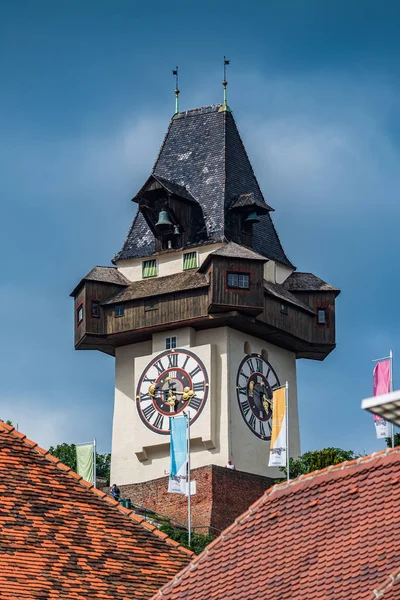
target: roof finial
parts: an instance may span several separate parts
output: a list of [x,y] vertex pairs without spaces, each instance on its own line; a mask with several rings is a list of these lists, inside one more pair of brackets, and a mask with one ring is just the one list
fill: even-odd
[[179,111],[179,95],[180,91],[178,87],[178,66],[176,66],[176,70],[175,68],[172,72],[176,77],[175,97],[175,113],[176,115]]
[[228,85],[226,78],[226,66],[230,64],[230,60],[227,60],[225,55],[224,57],[224,79],[222,83],[224,91],[224,97],[223,106],[221,110],[230,111],[230,109],[227,103],[227,83]]

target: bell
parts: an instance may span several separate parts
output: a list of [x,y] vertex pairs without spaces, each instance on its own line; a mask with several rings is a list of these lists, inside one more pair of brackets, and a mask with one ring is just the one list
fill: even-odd
[[258,216],[256,211],[251,211],[253,212],[250,212],[245,220],[245,222],[252,224],[260,222],[260,220]]
[[173,231],[173,235],[180,235],[180,230],[179,225],[175,225]]
[[155,226],[160,229],[167,229],[171,227],[172,227],[172,223],[169,218],[168,212],[164,209],[160,211],[158,220]]

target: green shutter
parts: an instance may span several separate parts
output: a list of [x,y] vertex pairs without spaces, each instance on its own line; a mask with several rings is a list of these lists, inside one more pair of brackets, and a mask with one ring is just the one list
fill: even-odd
[[157,265],[156,260],[149,260],[147,261],[143,261],[142,266],[142,277],[145,278],[153,277],[157,276]]
[[197,252],[190,252],[183,255],[183,270],[187,270],[196,268],[198,267],[198,263]]

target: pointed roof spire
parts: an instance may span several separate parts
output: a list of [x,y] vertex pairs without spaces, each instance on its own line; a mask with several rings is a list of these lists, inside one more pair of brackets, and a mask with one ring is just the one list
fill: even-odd
[[228,85],[226,78],[226,66],[230,64],[230,60],[226,59],[226,56],[224,56],[224,79],[222,83],[224,91],[224,96],[223,105],[221,108],[222,111],[227,111],[231,112],[231,110],[228,105],[227,102],[227,83]]
[[174,74],[176,78],[175,95],[175,113],[176,115],[179,111],[179,95],[180,91],[178,85],[178,66],[176,66],[176,69],[172,70],[173,76]]

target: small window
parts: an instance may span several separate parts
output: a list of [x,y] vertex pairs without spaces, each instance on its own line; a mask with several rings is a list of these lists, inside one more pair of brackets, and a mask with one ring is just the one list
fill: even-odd
[[248,289],[250,288],[250,278],[249,274],[235,273],[227,273],[227,286],[231,288]]
[[152,299],[147,299],[145,300],[144,301],[144,310],[145,312],[157,310],[158,309],[158,305],[156,300]]
[[150,260],[144,261],[142,263],[142,276],[143,278],[156,277],[157,275],[157,261],[154,259]]
[[83,319],[83,304],[81,304],[77,309],[76,314],[77,312],[77,324],[78,326],[82,323]]
[[282,303],[280,308],[280,312],[283,314],[287,315],[288,313],[288,308],[287,304],[283,303]]
[[326,325],[327,321],[326,309],[321,309],[320,307],[317,312],[317,321],[318,325]]
[[115,305],[114,312],[114,314],[115,318],[124,316],[124,305],[122,304],[118,305]]
[[100,301],[92,301],[91,304],[91,317],[96,319],[100,318]]
[[166,340],[166,348],[167,350],[174,349],[177,347],[177,337],[175,336],[171,336],[173,337],[167,337]]
[[192,252],[190,252],[183,254],[183,270],[188,270],[193,269],[198,267],[198,255],[196,251]]

